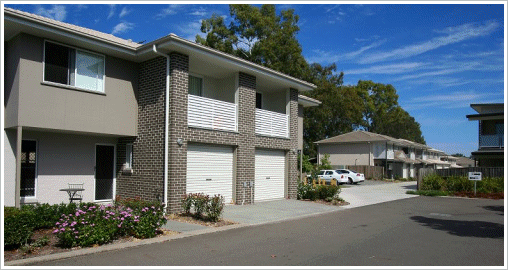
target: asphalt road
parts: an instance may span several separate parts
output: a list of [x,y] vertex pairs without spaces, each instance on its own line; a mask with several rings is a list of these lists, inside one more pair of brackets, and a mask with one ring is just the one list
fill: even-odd
[[504,200],[494,200],[434,197],[417,197],[340,211],[303,219],[241,228],[174,240],[167,242],[46,262],[38,265],[59,266],[204,266],[279,266],[289,265],[312,266],[503,266],[504,230]]

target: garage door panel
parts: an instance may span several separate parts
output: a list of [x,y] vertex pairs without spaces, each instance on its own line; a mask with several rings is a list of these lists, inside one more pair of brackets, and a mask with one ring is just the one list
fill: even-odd
[[278,150],[261,150],[256,150],[255,167],[255,201],[271,200],[284,198],[285,168],[285,156],[284,151]]
[[222,146],[198,145],[189,145],[187,152],[187,170],[186,193],[203,193],[211,196],[219,194],[225,197],[225,202],[228,203],[232,201],[233,181],[233,151],[232,147]]

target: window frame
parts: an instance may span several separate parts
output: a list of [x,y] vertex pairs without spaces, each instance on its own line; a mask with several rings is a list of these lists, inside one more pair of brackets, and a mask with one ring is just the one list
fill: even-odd
[[[200,78],[201,80],[201,95],[196,95],[194,96],[205,97],[205,91],[204,82],[205,80],[203,75],[198,74],[189,72],[188,74],[188,78],[189,77],[193,76],[191,77]],[[189,90],[189,86],[188,84],[187,89],[188,94],[190,94]]]
[[[42,51],[43,56],[42,79],[42,84],[56,86],[73,90],[85,91],[86,92],[101,94],[106,94],[106,57],[104,54],[100,54],[95,52],[73,46],[57,42],[51,40],[45,39],[43,43],[43,53]],[[79,51],[94,55],[103,59],[103,63],[102,86],[102,90],[93,90],[81,87],[68,84],[64,84],[56,82],[48,81],[45,80],[46,54],[46,44],[47,42],[62,46],[75,50],[75,55],[77,51]],[[74,73],[76,73],[77,69],[76,61],[76,57],[74,57]]]
[[[127,143],[126,146],[125,155],[125,159],[124,168],[130,170],[132,170],[133,166],[133,143]],[[130,152],[129,150],[130,147]]]

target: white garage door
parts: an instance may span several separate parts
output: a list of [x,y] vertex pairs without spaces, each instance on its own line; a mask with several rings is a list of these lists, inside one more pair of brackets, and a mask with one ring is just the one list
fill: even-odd
[[186,193],[204,193],[212,196],[216,194],[219,194],[225,197],[225,203],[231,203],[233,191],[233,151],[232,147],[223,146],[201,145],[195,145],[189,144],[187,152],[187,170]]
[[285,156],[284,151],[278,150],[256,150],[255,159],[255,202],[258,201],[278,199],[284,198],[285,168]]

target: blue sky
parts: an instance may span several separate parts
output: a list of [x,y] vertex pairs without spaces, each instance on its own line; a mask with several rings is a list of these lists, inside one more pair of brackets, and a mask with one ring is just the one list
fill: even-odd
[[[470,107],[470,103],[504,102],[506,89],[504,80],[505,38],[506,25],[504,15],[505,6],[501,4],[409,4],[333,4],[301,4],[297,5],[277,4],[277,10],[292,8],[300,18],[298,39],[302,47],[304,56],[309,63],[316,62],[325,65],[336,63],[338,70],[345,73],[344,84],[355,84],[360,80],[369,80],[394,86],[399,96],[399,104],[419,122],[427,144],[451,154],[462,153],[467,156],[478,147],[478,125],[476,121],[468,122],[466,115],[476,113]],[[165,4],[96,5],[88,4],[63,5],[59,4],[5,5],[14,8],[115,35],[122,38],[148,42],[171,33],[193,41],[196,34],[200,34],[201,21],[216,13],[230,20],[228,5],[196,4]]]

